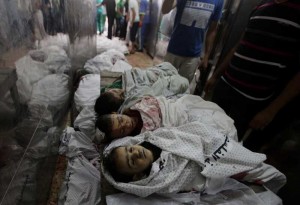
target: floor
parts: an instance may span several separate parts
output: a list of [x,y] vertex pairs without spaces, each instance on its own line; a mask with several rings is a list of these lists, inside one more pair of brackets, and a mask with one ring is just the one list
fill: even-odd
[[129,54],[126,56],[129,63],[129,64],[133,66],[133,67],[144,68],[150,67],[154,65],[153,58],[149,56],[146,52],[146,51],[142,52],[136,52],[133,54]]

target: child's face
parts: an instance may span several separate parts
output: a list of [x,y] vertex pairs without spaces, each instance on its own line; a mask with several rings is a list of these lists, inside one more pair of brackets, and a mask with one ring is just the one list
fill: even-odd
[[132,146],[124,146],[116,148],[115,152],[115,156],[117,168],[122,174],[129,175],[134,175],[139,174],[146,170],[149,166],[150,167],[153,162],[153,153],[149,150],[139,145],[134,145]]
[[129,136],[135,128],[137,124],[136,120],[126,115],[120,114],[111,114],[112,126],[111,136],[114,138],[119,138],[127,136]]
[[123,89],[111,88],[113,89],[109,89],[106,91],[110,93],[117,99],[125,100],[123,99],[125,99],[124,94],[124,90]]

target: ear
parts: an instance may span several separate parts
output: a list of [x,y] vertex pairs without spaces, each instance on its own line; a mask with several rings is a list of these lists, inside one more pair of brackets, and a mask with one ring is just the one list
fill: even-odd
[[139,172],[141,173],[138,173],[134,175],[133,175],[132,179],[134,180],[132,181],[137,181],[142,179],[147,177],[146,176],[143,172]]

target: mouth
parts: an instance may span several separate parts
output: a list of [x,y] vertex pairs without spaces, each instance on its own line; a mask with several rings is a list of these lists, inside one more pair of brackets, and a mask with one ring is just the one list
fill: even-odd
[[144,149],[142,151],[144,159],[145,157],[146,159],[146,154]]

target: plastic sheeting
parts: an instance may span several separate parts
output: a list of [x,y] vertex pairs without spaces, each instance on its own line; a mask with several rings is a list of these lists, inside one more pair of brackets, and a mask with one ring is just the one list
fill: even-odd
[[[25,56],[20,59],[16,62],[16,69],[18,77],[17,84],[18,92],[20,96],[20,103],[26,104],[30,101],[32,92],[35,84],[40,80],[51,74],[57,73],[60,74],[66,73],[68,74],[71,67],[70,60],[64,50],[56,46],[50,46],[52,47],[47,47],[39,50],[35,50],[31,51]],[[52,84],[52,88],[53,86],[56,84]],[[56,88],[59,89],[59,87]]]

